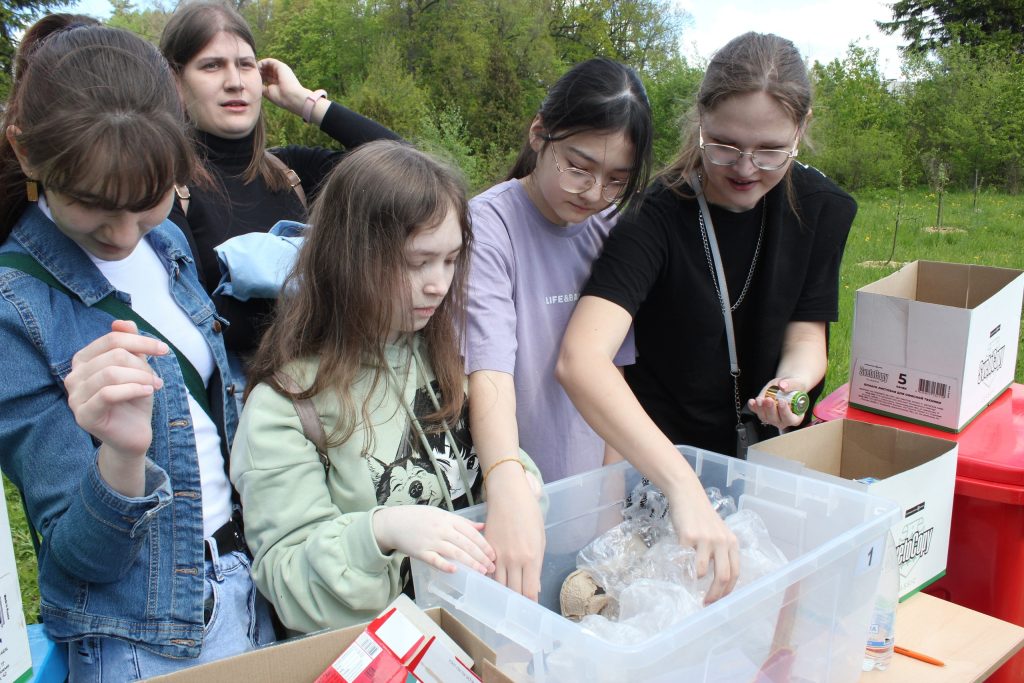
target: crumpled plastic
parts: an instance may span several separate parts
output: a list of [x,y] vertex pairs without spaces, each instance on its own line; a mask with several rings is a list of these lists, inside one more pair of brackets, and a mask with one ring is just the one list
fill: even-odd
[[[593,578],[618,605],[618,620],[613,620],[601,615],[588,615],[579,622],[584,629],[606,640],[621,643],[638,643],[650,638],[702,608],[713,574],[710,570],[703,578],[696,576],[696,549],[679,544],[668,513],[668,501],[660,491],[644,480],[627,497],[623,511],[624,521],[595,539],[577,554],[577,567],[590,573]],[[752,510],[737,511],[735,501],[712,486],[706,491],[713,506],[739,540],[740,574],[736,588],[750,583],[782,567],[788,559],[772,542],[763,520]]]

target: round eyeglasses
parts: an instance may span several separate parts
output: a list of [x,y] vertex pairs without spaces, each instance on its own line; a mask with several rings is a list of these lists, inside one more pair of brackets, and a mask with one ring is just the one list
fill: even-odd
[[787,164],[790,159],[797,156],[798,150],[795,142],[792,150],[776,149],[757,149],[750,152],[744,152],[733,146],[714,143],[704,143],[702,133],[702,127],[699,127],[699,146],[708,161],[714,165],[725,166],[735,165],[745,156],[749,156],[753,165],[762,170],[769,171],[778,170]]
[[598,183],[594,175],[584,170],[570,166],[563,169],[559,164],[555,155],[553,145],[548,144],[556,168],[559,172],[559,185],[562,190],[575,194],[581,194],[591,189],[595,184],[601,186],[601,197],[609,203],[613,203],[621,199],[625,191],[627,183],[622,181],[613,181],[602,184]]

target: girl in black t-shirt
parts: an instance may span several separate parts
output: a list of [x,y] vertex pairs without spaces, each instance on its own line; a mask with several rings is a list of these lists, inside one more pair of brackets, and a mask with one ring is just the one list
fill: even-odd
[[[838,317],[838,266],[857,205],[818,171],[793,161],[811,113],[810,83],[804,63],[792,42],[773,35],[747,33],[731,41],[713,57],[700,87],[678,157],[612,231],[564,336],[556,373],[583,416],[605,440],[666,492],[672,504],[672,518],[681,539],[696,546],[701,574],[713,557],[716,577],[707,600],[726,594],[737,580],[736,540],[711,510],[698,479],[673,444],[686,444],[729,454],[736,452],[738,415],[745,406],[767,432],[799,425],[802,418],[764,395],[770,385],[809,391],[820,385],[826,369],[826,324]],[[638,360],[622,378],[610,360],[633,323]],[[723,307],[734,327],[739,374],[734,381]],[[710,221],[701,218],[696,193],[702,190],[709,206]],[[718,241],[725,283],[718,282],[714,242]]]

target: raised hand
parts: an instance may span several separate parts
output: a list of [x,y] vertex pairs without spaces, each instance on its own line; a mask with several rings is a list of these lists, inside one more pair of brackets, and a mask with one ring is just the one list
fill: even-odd
[[296,115],[301,115],[306,98],[313,93],[301,84],[291,68],[285,63],[273,58],[266,58],[259,61],[258,65],[263,81],[263,96],[277,106],[287,110]]
[[146,360],[147,356],[165,355],[170,351],[164,342],[139,335],[134,322],[117,320],[112,323],[111,332],[97,339],[76,353],[72,360],[72,369],[65,381],[69,405],[79,426],[101,442],[100,457],[101,474],[115,490],[130,496],[142,495],[139,486],[143,469],[143,460],[152,440],[152,423],[153,393],[163,387],[163,380],[155,374]]

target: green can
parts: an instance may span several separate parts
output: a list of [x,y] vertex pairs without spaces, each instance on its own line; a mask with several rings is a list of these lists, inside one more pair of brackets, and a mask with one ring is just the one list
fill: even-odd
[[807,410],[810,403],[808,394],[800,390],[786,391],[782,391],[778,385],[772,385],[765,391],[765,397],[774,400],[778,403],[783,404],[787,404],[794,415],[803,415]]

